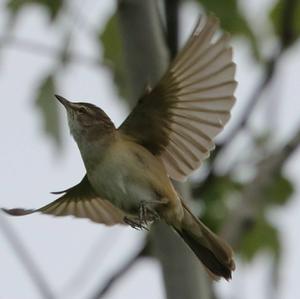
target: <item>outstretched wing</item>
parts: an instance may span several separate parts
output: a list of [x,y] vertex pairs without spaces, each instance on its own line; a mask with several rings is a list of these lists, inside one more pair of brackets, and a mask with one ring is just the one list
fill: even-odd
[[108,201],[98,197],[93,190],[88,180],[87,176],[85,176],[80,183],[62,192],[55,192],[54,194],[66,193],[65,194],[53,202],[45,206],[35,210],[15,209],[1,209],[10,215],[19,216],[39,212],[56,216],[63,216],[72,215],[81,218],[87,218],[95,222],[105,224],[110,226],[116,224],[124,224],[123,220],[126,215],[121,210],[114,206]]
[[132,112],[120,127],[120,131],[148,149],[155,155],[161,158],[170,177],[177,180],[182,180],[194,170],[198,168],[203,160],[209,156],[210,151],[214,149],[213,138],[219,133],[230,118],[230,111],[235,101],[234,92],[237,84],[234,79],[235,71],[235,65],[232,60],[232,49],[228,45],[229,35],[223,32],[217,39],[215,36],[219,26],[218,18],[209,15],[205,21],[200,20],[187,43],[171,64],[164,76],[153,90],[145,94],[140,100]]

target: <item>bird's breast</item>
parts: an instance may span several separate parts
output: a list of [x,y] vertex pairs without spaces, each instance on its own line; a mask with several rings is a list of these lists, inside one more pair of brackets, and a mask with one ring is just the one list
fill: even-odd
[[95,191],[102,197],[110,201],[115,205],[124,210],[132,212],[133,210],[137,210],[141,201],[152,201],[157,200],[157,195],[150,181],[152,174],[150,169],[142,162],[141,157],[137,157],[131,149],[125,146],[120,147],[113,148],[101,158],[101,160],[88,171],[88,177]]

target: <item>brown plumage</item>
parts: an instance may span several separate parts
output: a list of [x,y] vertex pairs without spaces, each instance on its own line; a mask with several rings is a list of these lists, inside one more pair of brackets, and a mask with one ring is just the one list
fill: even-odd
[[222,277],[229,279],[235,267],[231,247],[211,231],[194,215],[180,198],[173,187],[170,179],[183,180],[193,171],[198,168],[214,147],[213,138],[219,133],[230,118],[230,111],[235,101],[234,92],[236,85],[234,79],[235,65],[232,61],[232,50],[228,45],[228,34],[221,34],[217,40],[215,34],[219,27],[218,20],[210,15],[204,21],[200,20],[188,42],[171,64],[164,76],[153,90],[147,91],[121,126],[117,130],[103,110],[89,103],[73,103],[57,95],[57,99],[66,107],[70,130],[79,148],[87,173],[79,184],[56,194],[64,193],[56,201],[36,210],[13,209],[4,211],[12,215],[25,215],[37,212],[59,216],[72,215],[108,225],[125,224],[142,228],[149,222],[162,219],[175,229],[208,270],[215,278]]

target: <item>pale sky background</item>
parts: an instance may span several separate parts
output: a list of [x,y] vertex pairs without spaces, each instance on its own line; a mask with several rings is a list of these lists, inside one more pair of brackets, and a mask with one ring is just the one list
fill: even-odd
[[[55,67],[55,59],[20,50],[12,46],[0,49],[0,93],[1,101],[0,134],[1,138],[0,155],[0,207],[40,207],[56,198],[48,192],[64,189],[79,182],[85,172],[77,147],[69,134],[64,111],[60,107],[64,144],[63,151],[58,152],[53,143],[43,134],[41,117],[33,103],[36,88],[41,80]],[[117,227],[109,228],[85,220],[66,217],[58,218],[42,215],[15,218],[1,215],[11,225],[35,260],[58,298],[84,299],[102,284],[109,275],[137,251],[142,242],[144,234],[131,229]],[[271,125],[276,129],[276,144],[286,140],[300,124],[299,86],[300,66],[300,45],[298,44],[282,59],[276,80],[266,94],[266,101],[258,107],[257,112],[251,123],[254,131]],[[299,293],[298,280],[300,263],[298,230],[300,226],[300,205],[299,196],[300,156],[298,151],[285,170],[298,189],[287,206],[270,213],[271,220],[280,230],[284,249],[281,264],[279,299],[295,299]],[[92,102],[102,107],[118,125],[126,115],[126,109],[118,99],[109,70],[78,64],[73,64],[64,71],[59,73],[59,93],[69,99]],[[269,274],[271,270],[269,253],[263,252],[250,265],[240,262],[231,283],[223,282],[217,284],[217,289],[224,299],[235,298],[266,298]],[[37,299],[41,297],[7,240],[0,227],[0,299]],[[162,277],[158,263],[150,259],[136,265],[108,295],[106,299],[131,298],[164,299]],[[21,14],[14,30],[16,36],[32,39],[48,45],[59,47],[65,25],[75,26],[66,16],[61,16],[58,24],[50,27],[46,12],[37,7],[30,7]],[[237,93],[237,103],[234,109],[231,123],[225,128],[224,136],[237,119],[260,75],[260,70],[253,62],[243,40],[234,40],[235,57],[238,67],[237,78],[239,82]],[[108,0],[98,1],[68,1],[75,7],[80,7],[81,12],[91,25],[104,24],[115,8],[115,1]],[[269,29],[266,22],[266,10],[273,1],[267,0],[244,1],[240,2],[252,24],[263,40]],[[101,50],[92,37],[77,28],[74,33],[73,47],[76,51],[93,57]],[[181,17],[184,25],[183,40],[190,33],[198,14],[194,6],[187,5]],[[4,8],[5,0],[0,0],[0,36],[4,35],[7,16]],[[247,149],[247,138],[242,136],[236,142],[234,151],[241,153]],[[264,44],[266,55],[272,50],[272,39]],[[271,104],[278,101],[280,105],[275,111]],[[90,254],[96,258],[92,262],[89,258]],[[83,277],[77,275],[78,271],[83,273]],[[273,116],[270,122],[270,110]]]

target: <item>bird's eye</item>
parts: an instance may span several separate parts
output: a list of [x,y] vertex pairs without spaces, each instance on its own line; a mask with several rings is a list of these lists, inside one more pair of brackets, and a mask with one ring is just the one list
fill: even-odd
[[82,114],[87,112],[86,108],[82,107],[81,106],[78,110],[78,112]]

